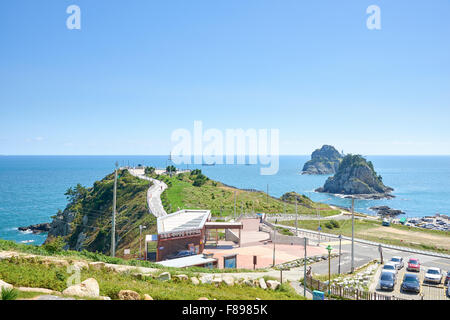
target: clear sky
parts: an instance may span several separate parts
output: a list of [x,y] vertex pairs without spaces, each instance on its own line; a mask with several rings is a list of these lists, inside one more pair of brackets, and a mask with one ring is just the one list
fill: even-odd
[[[332,144],[344,152],[366,154],[450,154],[450,0],[412,0],[324,0],[320,1],[278,0],[119,0],[40,0],[7,0],[0,3],[0,154],[94,154],[168,154],[173,144],[170,140],[172,131],[179,128],[192,130],[194,120],[202,120],[205,128],[279,129],[281,154],[308,154],[323,144]],[[81,30],[68,30],[66,7],[76,3],[81,9]],[[366,8],[373,3],[381,8],[381,30],[368,30]]]

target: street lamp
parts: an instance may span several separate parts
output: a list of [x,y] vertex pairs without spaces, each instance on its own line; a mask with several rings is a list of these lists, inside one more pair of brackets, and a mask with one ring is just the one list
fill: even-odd
[[329,269],[329,273],[328,288],[328,295],[330,298],[331,292],[331,254],[332,248],[329,244],[326,249],[328,250]]

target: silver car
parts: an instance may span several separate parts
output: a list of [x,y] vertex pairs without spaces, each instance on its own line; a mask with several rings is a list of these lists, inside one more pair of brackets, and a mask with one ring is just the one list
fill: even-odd
[[390,263],[395,264],[397,269],[400,270],[404,267],[404,262],[402,257],[398,256],[395,256],[391,258]]
[[431,267],[433,268],[428,268],[428,269],[425,275],[424,280],[426,282],[438,284],[440,284],[442,281],[443,276],[441,271],[440,268]]

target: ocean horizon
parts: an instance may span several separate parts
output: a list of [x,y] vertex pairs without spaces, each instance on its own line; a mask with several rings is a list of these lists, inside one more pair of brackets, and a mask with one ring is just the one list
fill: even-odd
[[[69,188],[79,183],[88,187],[114,170],[116,160],[120,166],[135,166],[139,164],[157,167],[165,167],[170,163],[168,155],[108,155],[104,156],[84,155],[41,155],[1,155],[0,160],[0,233],[0,238],[19,242],[30,241],[34,244],[41,244],[47,238],[45,234],[38,235],[17,231],[18,227],[51,221],[51,217],[60,209],[64,209],[67,203],[64,193]],[[383,205],[404,211],[406,217],[419,217],[437,214],[450,214],[450,155],[436,155],[432,156],[422,155],[365,155],[374,165],[375,169],[383,178],[383,182],[394,189],[394,199],[372,200],[356,200],[355,209],[360,212],[375,214],[369,207]],[[287,192],[293,191],[304,194],[314,200],[347,207],[351,205],[351,200],[327,194],[315,193],[315,189],[323,185],[328,176],[300,175],[304,163],[310,159],[310,155],[282,155],[279,159],[279,170],[276,175],[262,176],[259,171],[260,165],[215,165],[211,166],[193,165],[179,165],[181,169],[200,169],[210,178],[238,188],[266,191],[268,186],[270,195],[278,197]]]

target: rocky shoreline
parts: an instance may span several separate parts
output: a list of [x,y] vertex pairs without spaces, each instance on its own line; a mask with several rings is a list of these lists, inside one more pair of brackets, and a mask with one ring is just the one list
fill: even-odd
[[393,209],[387,206],[373,206],[375,207],[370,207],[369,209],[377,212],[377,215],[384,216],[382,217],[388,216],[393,217],[397,216],[401,214],[405,214],[406,213],[400,210],[394,209]]
[[29,225],[31,226],[23,227],[19,227],[18,230],[23,232],[27,232],[31,231],[33,234],[37,234],[46,233],[50,231],[50,223],[40,223],[42,224]]

